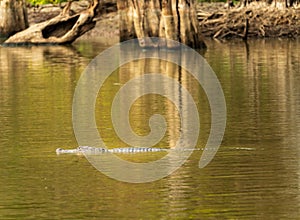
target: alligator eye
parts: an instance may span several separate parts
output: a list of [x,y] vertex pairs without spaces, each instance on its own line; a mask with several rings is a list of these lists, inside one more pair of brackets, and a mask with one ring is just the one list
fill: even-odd
[[61,153],[63,149],[61,148],[57,148],[56,151],[57,154]]

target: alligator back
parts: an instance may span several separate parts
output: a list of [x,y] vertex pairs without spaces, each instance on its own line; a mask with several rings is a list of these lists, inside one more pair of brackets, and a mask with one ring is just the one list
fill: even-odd
[[167,149],[157,148],[136,147],[116,148],[109,149],[103,148],[98,148],[87,146],[79,146],[78,148],[74,149],[64,149],[60,148],[56,149],[56,153],[59,154],[94,154],[113,153],[137,153],[152,152],[156,152],[167,151]]

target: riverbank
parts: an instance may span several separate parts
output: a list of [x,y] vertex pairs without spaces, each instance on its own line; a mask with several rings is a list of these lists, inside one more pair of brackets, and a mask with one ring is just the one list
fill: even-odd
[[[99,10],[99,16],[96,17],[97,21],[96,26],[91,30],[83,35],[82,37],[98,37],[100,36],[106,38],[114,38],[119,37],[119,17],[117,12],[117,8],[115,4],[107,2]],[[56,4],[50,4],[44,5],[37,7],[28,7],[28,19],[30,25],[45,21],[50,19],[56,16],[62,12],[65,3],[60,4],[62,5]],[[71,13],[77,13],[89,7],[89,1],[74,1],[71,6]]]
[[205,37],[209,37],[221,39],[228,38],[265,38],[287,37],[294,38],[300,35],[300,7],[296,8],[295,7],[287,8],[281,5],[268,5],[263,2],[254,2],[245,7],[237,7],[228,9],[224,7],[219,7],[209,13],[199,5],[197,7],[197,13],[201,32]]
[[[240,8],[225,8],[223,3],[201,3],[197,4],[197,12],[200,28],[201,31],[204,37],[208,37],[221,39],[236,38],[242,38],[287,37],[293,38],[300,35],[300,7],[296,8],[285,8],[278,5],[267,6],[263,3],[259,3],[253,2],[249,6]],[[97,18],[97,23],[95,28],[88,32],[83,37],[94,37],[115,38],[119,36],[119,18],[115,4],[110,4],[102,7]],[[32,24],[44,21],[57,15],[62,11],[63,5],[45,5],[37,8],[31,6],[28,10],[29,23]],[[88,1],[80,1],[72,3],[72,10],[74,13],[82,10],[88,6]]]

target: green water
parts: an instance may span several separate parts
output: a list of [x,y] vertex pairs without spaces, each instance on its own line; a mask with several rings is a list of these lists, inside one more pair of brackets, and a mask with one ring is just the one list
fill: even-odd
[[[169,176],[151,183],[133,184],[117,181],[106,176],[92,167],[85,157],[76,155],[55,155],[55,149],[61,147],[74,149],[77,145],[72,126],[72,101],[75,87],[83,70],[93,58],[109,46],[96,39],[92,41],[79,40],[71,47],[56,46],[0,48],[0,219],[298,219],[300,215],[300,77],[300,39],[292,40],[251,40],[246,44],[240,40],[223,43],[207,40],[208,50],[202,53],[217,75],[222,85],[227,105],[227,126],[223,142],[213,161],[203,169],[197,168],[202,151],[195,151],[182,167]],[[114,133],[110,119],[111,101],[120,87],[130,79],[143,72],[145,64],[148,68],[157,67],[169,76],[178,79],[188,90],[196,101],[201,121],[201,130],[197,148],[203,147],[206,143],[210,127],[210,109],[204,93],[195,81],[185,73],[178,72],[175,66],[150,62],[129,64],[121,70],[114,72],[106,82],[98,97],[96,107],[96,118],[98,130],[109,147],[121,147],[126,146]],[[162,147],[172,147],[180,132],[180,120],[175,107],[161,96],[149,95],[138,100],[132,108],[130,115],[133,130],[142,136],[149,132],[148,119],[153,113],[160,113],[164,115],[168,124],[166,135],[157,146]],[[146,156],[136,155],[123,156],[127,160],[140,161],[150,160]],[[150,159],[156,159],[157,155],[150,154]]]

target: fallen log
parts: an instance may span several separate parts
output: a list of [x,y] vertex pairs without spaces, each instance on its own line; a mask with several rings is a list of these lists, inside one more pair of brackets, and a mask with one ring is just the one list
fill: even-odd
[[68,2],[61,13],[57,16],[47,21],[42,22],[31,26],[23,31],[19,32],[7,39],[4,43],[4,45],[11,44],[69,44],[88,31],[95,27],[96,23],[94,19],[96,14],[96,10],[99,4],[99,0],[94,0],[87,9],[81,12],[71,15],[70,10],[72,1]]

